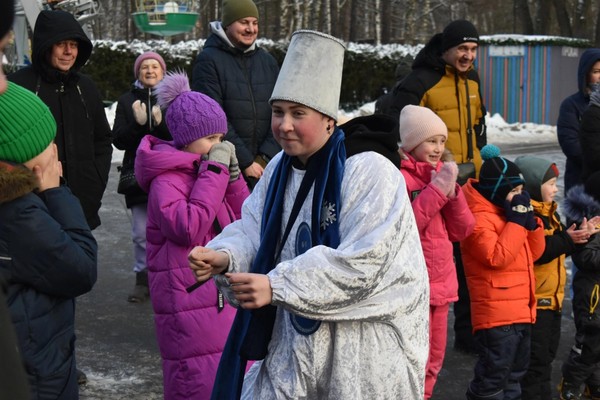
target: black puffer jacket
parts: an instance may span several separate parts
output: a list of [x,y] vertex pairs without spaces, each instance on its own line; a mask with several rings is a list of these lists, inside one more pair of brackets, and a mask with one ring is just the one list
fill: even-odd
[[[139,88],[134,86],[131,90],[123,94],[118,101],[112,133],[115,147],[125,151],[123,159],[123,165],[135,162],[136,151],[143,137],[148,134],[164,140],[172,140],[171,136],[169,132],[164,117],[159,125],[155,124],[151,114],[152,106],[156,104],[156,99],[151,88]],[[145,105],[148,113],[148,121],[145,125],[141,125],[136,122],[133,113],[132,104],[139,99]],[[147,194],[139,187],[135,193],[129,194],[125,196],[127,208],[131,208],[133,205],[147,203],[148,199]]]
[[[225,139],[235,144],[237,157],[242,170],[251,165],[257,155],[265,155],[269,160],[281,149],[272,136],[271,123],[271,108],[268,102],[272,93],[279,71],[276,60],[265,50],[257,47],[253,50],[245,52],[230,45],[221,37],[225,35],[222,29],[212,33],[206,41],[203,49],[199,54],[194,65],[192,79],[192,89],[208,95],[220,104],[228,119],[228,131]],[[215,30],[216,24],[210,25]]]
[[[101,224],[98,212],[108,178],[112,154],[111,133],[100,94],[90,78],[78,72],[91,55],[92,45],[79,24],[70,13],[59,11],[43,11],[39,14],[34,31],[32,57],[33,64],[10,75],[8,79],[36,93],[49,108],[57,122],[57,131],[56,142],[63,167],[63,174],[70,188],[81,203],[88,223],[92,229]],[[53,44],[64,40],[75,40],[79,42],[78,55],[74,65],[66,75],[50,66],[47,58]]]
[[[586,244],[578,247],[577,251],[571,255],[573,262],[578,268],[572,283],[574,294],[573,307],[578,335],[582,335],[591,321],[597,321],[600,317],[600,309],[596,307],[590,308],[598,299],[598,294],[594,292],[594,287],[600,284],[600,233],[592,236]],[[567,218],[568,224],[575,223],[580,224],[584,217],[588,219],[600,214],[600,203],[593,197],[585,192],[584,185],[576,185],[567,192],[563,205],[564,212]],[[599,348],[593,348],[594,353],[600,352]],[[582,340],[586,341],[585,336]]]
[[591,174],[600,170],[600,92],[591,94],[596,99],[593,103],[591,99],[588,108],[583,112],[579,134],[580,143],[582,151],[582,171],[581,178],[584,182]]
[[24,360],[33,399],[62,399],[69,400],[77,398],[78,388],[74,356],[75,336],[74,327],[75,309],[74,298],[91,290],[97,278],[97,245],[86,222],[78,200],[65,185],[37,194],[33,192],[36,182],[34,174],[24,167],[0,163],[0,277],[7,282],[7,300],[11,317],[16,330],[20,350]]

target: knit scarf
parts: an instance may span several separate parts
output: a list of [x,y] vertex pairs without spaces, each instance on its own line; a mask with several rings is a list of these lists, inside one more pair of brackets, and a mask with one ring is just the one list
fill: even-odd
[[[298,208],[302,206],[310,188],[314,182],[312,205],[311,232],[312,246],[321,245],[336,248],[339,244],[339,212],[342,181],[346,156],[343,131],[337,127],[328,142],[308,160],[305,173],[296,200]],[[241,392],[247,361],[264,359],[271,338],[277,307],[270,305],[251,311],[239,308],[230,331],[219,365],[211,399],[216,400],[239,399]],[[281,238],[282,217],[287,180],[291,169],[293,157],[284,154],[275,169],[268,187],[263,210],[261,229],[261,241],[250,272],[264,274],[272,270],[279,261],[280,250],[285,244],[285,238]],[[289,219],[287,232],[295,222]]]

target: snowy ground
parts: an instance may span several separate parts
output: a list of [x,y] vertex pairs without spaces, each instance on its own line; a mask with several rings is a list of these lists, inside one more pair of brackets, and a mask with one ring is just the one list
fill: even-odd
[[[486,119],[488,143],[499,145],[514,144],[532,144],[541,145],[557,143],[556,128],[555,126],[527,123],[517,123],[509,124],[498,114],[491,116],[488,114]],[[349,111],[340,110],[339,117],[340,123],[344,122],[357,116],[371,115],[374,110],[374,101],[364,105],[357,110]],[[109,122],[112,126],[116,104],[115,102],[112,106],[106,108],[106,114]],[[121,162],[123,154],[120,150],[114,149],[112,162]]]

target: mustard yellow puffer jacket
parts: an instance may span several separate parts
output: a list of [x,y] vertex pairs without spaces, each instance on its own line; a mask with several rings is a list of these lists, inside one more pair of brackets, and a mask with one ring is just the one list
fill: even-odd
[[566,279],[565,258],[575,250],[575,245],[566,232],[565,227],[561,224],[559,215],[557,213],[557,202],[540,202],[531,200],[535,214],[543,221],[544,225],[545,238],[546,244],[544,254],[534,263],[534,272],[536,279],[536,295],[537,309],[561,310],[563,301]]
[[[445,146],[453,155],[457,164],[474,161],[478,173],[482,162],[479,149],[487,143],[485,128],[485,108],[481,99],[478,73],[471,67],[466,73],[461,74],[453,67],[445,63],[441,57],[441,39],[436,34],[421,51],[417,56],[413,64],[411,73],[394,88],[393,97],[393,103],[390,108],[390,115],[397,119],[403,107],[410,104],[423,106],[432,109],[444,122],[448,129],[448,138]],[[473,148],[473,158],[469,160],[468,153],[467,130],[470,125],[472,129],[471,141]],[[470,121],[467,109],[467,102],[470,110]],[[467,99],[467,85],[468,87],[468,102]]]

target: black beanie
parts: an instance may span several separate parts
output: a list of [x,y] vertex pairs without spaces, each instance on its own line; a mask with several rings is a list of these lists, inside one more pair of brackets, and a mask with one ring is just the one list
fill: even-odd
[[12,27],[14,15],[14,0],[0,0],[0,40],[4,37]]
[[511,161],[499,156],[499,151],[497,147],[492,145],[486,145],[481,151],[482,156],[485,160],[481,168],[478,181],[474,186],[487,200],[503,208],[508,193],[516,187],[525,183],[522,173],[518,166]]
[[475,27],[471,22],[464,20],[455,20],[447,25],[444,30],[442,36],[442,45],[441,49],[442,53],[451,48],[465,42],[470,42],[479,43],[479,35]]

